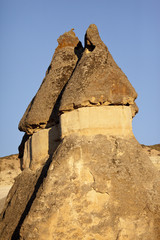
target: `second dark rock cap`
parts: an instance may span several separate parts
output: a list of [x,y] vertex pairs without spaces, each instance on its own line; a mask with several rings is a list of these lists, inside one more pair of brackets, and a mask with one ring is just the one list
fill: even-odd
[[59,44],[55,51],[50,65],[47,70],[46,75],[37,93],[30,103],[23,116],[19,124],[19,130],[27,133],[28,134],[32,134],[42,128],[50,127],[58,122],[58,115],[56,112],[55,105],[60,94],[63,88],[67,82],[70,78],[80,56],[83,49],[82,45],[79,40],[76,36],[72,29],[71,31],[65,33],[59,37],[58,42]]

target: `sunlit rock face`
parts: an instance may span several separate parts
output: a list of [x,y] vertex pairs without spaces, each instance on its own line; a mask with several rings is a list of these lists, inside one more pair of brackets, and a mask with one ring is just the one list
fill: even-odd
[[[132,118],[138,110],[135,103],[137,95],[134,89],[121,69],[117,66],[107,48],[100,38],[97,27],[93,24],[88,27],[85,37],[85,48],[78,59],[74,68],[62,90],[56,93],[56,101],[52,102],[53,106],[52,112],[56,113],[49,125],[45,125],[43,129],[37,125],[26,125],[22,130],[29,134],[23,144],[24,149],[22,161],[23,172],[17,179],[8,196],[6,204],[1,216],[1,229],[0,233],[2,239],[45,240],[77,239],[98,240],[151,240],[160,239],[160,229],[159,225],[160,217],[160,177],[158,171],[135,138],[132,131]],[[68,45],[60,44],[59,49],[71,47],[73,52],[72,37],[67,37]],[[32,111],[31,105],[28,110]],[[27,113],[25,118],[27,123]]]
[[158,173],[150,161],[143,152],[140,145],[134,138],[109,136],[101,134],[89,136],[82,136],[74,134],[65,137],[63,141],[59,146],[53,158],[45,179],[43,183],[43,189],[40,189],[27,217],[23,223],[20,233],[25,239],[34,239],[38,238],[43,239],[68,239],[129,239],[158,239],[158,213],[153,211],[158,207],[159,202],[155,189],[158,189]]
[[60,123],[50,128],[41,130],[29,137],[25,144],[22,166],[23,169],[28,168],[34,170],[39,168],[43,166],[47,160],[53,153],[59,144],[61,139],[72,134],[77,134],[81,136],[94,136],[98,134],[102,134],[108,136],[130,137],[133,136],[132,127],[132,116],[130,107],[126,106],[102,106],[98,107],[89,107],[76,109],[70,112],[66,112],[60,116]]
[[101,106],[99,107],[91,107],[79,108],[73,111],[67,112],[61,115],[60,119],[61,133],[62,137],[70,135],[74,133],[81,135],[87,135],[91,136],[93,135],[102,134],[108,136],[133,136],[132,127],[132,115],[131,110],[129,107],[125,106]]

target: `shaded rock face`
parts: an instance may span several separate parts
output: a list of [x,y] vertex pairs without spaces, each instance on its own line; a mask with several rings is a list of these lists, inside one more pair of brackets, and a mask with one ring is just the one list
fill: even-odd
[[32,100],[22,118],[19,124],[19,130],[27,133],[28,134],[32,134],[38,130],[47,127],[54,125],[58,122],[58,116],[56,110],[56,103],[60,94],[64,86],[70,78],[72,73],[81,54],[83,48],[77,37],[72,30],[59,37],[58,42],[59,44],[55,51],[50,65],[47,70],[46,75],[36,95]]
[[28,169],[26,169],[17,177],[15,183],[12,187],[7,197],[5,204],[4,209],[1,214],[0,229],[0,233],[1,239],[18,239],[16,235],[14,238],[14,231],[18,231],[19,229],[19,222],[23,221],[23,220],[27,214],[31,204],[33,198],[34,199],[35,198],[35,194],[36,184],[38,182],[38,178],[40,173],[35,173]]
[[[71,51],[73,55],[67,56],[75,59],[75,66],[61,86],[61,77],[49,77],[54,66],[63,66],[63,54],[60,54],[60,62],[54,61],[54,56],[51,68],[33,101],[26,112],[20,123],[20,129],[33,136],[25,135],[20,148],[21,152],[23,172],[16,179],[15,183],[10,191],[0,218],[0,235],[2,240],[8,239],[15,240],[46,240],[88,239],[105,240],[160,240],[160,179],[159,172],[134,137],[132,130],[132,118],[137,110],[135,103],[136,93],[125,75],[114,61],[107,48],[101,40],[96,26],[92,24],[87,30],[85,38],[85,49],[81,58],[81,51],[76,55],[77,49],[82,50],[72,31],[63,35],[59,39],[59,45],[55,52],[55,59],[60,50]],[[49,80],[59,87],[51,89],[46,94],[46,99],[52,100],[46,106],[46,115],[41,113],[47,119],[41,123],[40,105],[45,89],[44,85]],[[54,96],[50,97],[51,91]],[[62,67],[61,70],[67,71]]]
[[49,157],[51,156],[58,146],[61,140],[59,125],[56,125],[51,128],[44,129],[35,133],[31,136],[29,138],[25,143],[24,150],[23,158],[21,159],[22,165],[22,169],[30,168],[30,169],[35,171],[37,169],[45,165],[46,162]]

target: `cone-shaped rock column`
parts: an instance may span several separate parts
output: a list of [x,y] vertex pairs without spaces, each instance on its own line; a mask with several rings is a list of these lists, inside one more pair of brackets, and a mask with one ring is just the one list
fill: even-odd
[[83,48],[81,44],[72,29],[71,31],[65,33],[59,37],[58,42],[58,46],[55,51],[50,65],[47,70],[46,75],[35,97],[33,98],[19,124],[19,130],[23,131],[29,134],[32,134],[38,130],[47,127],[55,125],[58,121],[58,117],[55,104],[64,86],[70,78],[73,71],[75,67],[79,57],[80,57],[83,50]]
[[[57,113],[61,114],[59,124],[49,129],[43,129],[30,136],[25,145],[25,152],[32,157],[31,162],[17,179],[8,196],[0,221],[0,235],[2,240],[10,239],[15,240],[86,240],[160,240],[160,187],[159,189],[160,179],[159,173],[142,149],[141,145],[137,142],[132,132],[132,117],[136,111],[134,100],[138,96],[125,75],[114,61],[107,48],[101,40],[96,26],[92,25],[88,28],[85,38],[85,50],[72,75],[63,86],[62,92],[57,92],[53,104],[58,101]],[[43,159],[43,164],[39,164],[38,159],[43,155],[42,150],[44,146],[49,158]],[[59,142],[51,153],[46,146],[53,146],[57,141],[55,135],[58,131]]]
[[134,101],[138,95],[128,80],[126,76],[119,67],[118,67],[107,48],[100,38],[96,25],[91,24],[87,30],[85,37],[85,50],[82,57],[77,66],[72,77],[67,85],[62,97],[61,105],[60,106],[60,111],[68,111],[85,106],[106,105],[124,105],[131,106],[132,110],[134,116],[138,109]]

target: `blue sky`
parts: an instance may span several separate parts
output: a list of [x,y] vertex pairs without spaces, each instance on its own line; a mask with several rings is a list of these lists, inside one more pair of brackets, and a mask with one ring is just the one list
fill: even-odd
[[0,104],[0,156],[18,153],[17,149],[23,135],[18,129],[18,124],[26,108],[38,89],[44,77],[53,55],[54,51],[57,46],[57,38],[66,31],[75,28],[75,33],[83,43],[85,31],[91,23],[95,23],[98,27],[102,39],[109,49],[113,57],[119,66],[124,72],[136,90],[138,94],[137,104],[139,108],[139,112],[133,120],[133,131],[138,141],[141,143],[149,145],[160,143],[160,48],[160,0],[154,0],[83,0],[85,1],[61,0],[56,1],[46,0],[0,0]]

